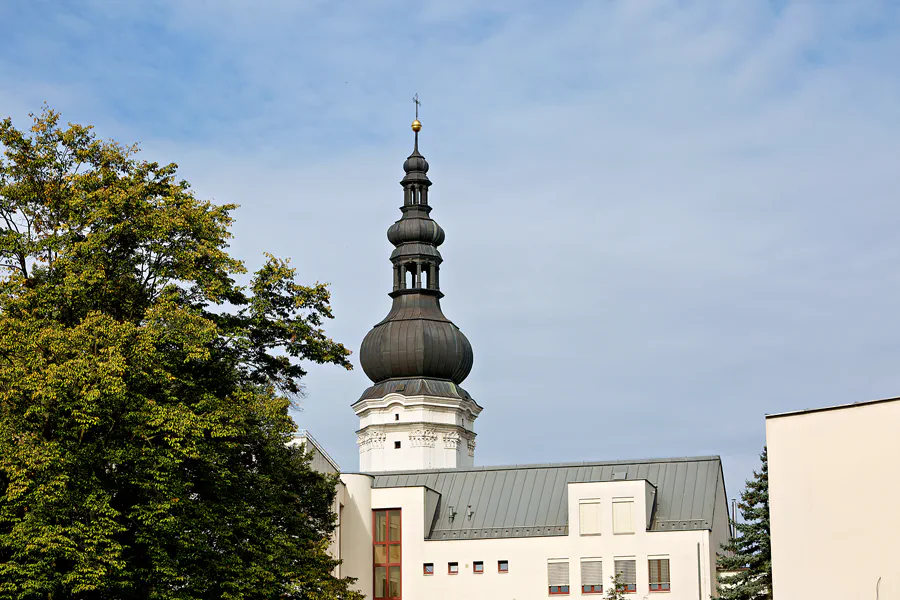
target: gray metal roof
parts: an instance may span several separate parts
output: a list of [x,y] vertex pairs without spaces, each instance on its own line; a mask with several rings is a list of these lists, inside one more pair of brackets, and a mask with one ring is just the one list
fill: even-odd
[[[649,531],[711,530],[718,493],[724,495],[721,462],[718,456],[625,461],[524,465],[384,473],[374,473],[374,488],[424,486],[441,494],[432,529],[426,537],[433,540],[568,535],[567,483],[623,480],[646,480],[657,489],[655,504]],[[453,520],[449,518],[448,506],[453,506],[458,514]],[[474,513],[471,519],[466,518],[466,506],[471,506]]]

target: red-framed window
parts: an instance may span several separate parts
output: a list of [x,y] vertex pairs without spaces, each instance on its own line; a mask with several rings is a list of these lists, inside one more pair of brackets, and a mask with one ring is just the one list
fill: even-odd
[[548,576],[548,587],[550,595],[567,595],[570,593],[569,576],[569,562],[566,560],[553,560],[548,562],[547,566]]
[[648,563],[649,569],[649,583],[651,592],[667,592],[671,591],[670,584],[669,559],[666,558],[662,559],[649,559]]
[[498,572],[501,573],[508,573],[509,571],[509,565],[508,560],[499,560],[498,563]]
[[434,573],[434,564],[432,563],[423,563],[423,574],[426,575],[433,575]]
[[457,575],[459,572],[458,562],[448,562],[448,574],[453,575]]
[[636,561],[633,559],[616,559],[614,562],[616,574],[620,576],[618,591],[625,593],[636,593]]
[[401,511],[396,509],[373,510],[374,580],[374,598],[381,600],[401,600]]
[[473,573],[477,574],[481,574],[484,573],[484,565],[483,561],[473,561]]
[[602,560],[595,558],[581,558],[581,586],[582,594],[601,594],[603,591],[603,577]]

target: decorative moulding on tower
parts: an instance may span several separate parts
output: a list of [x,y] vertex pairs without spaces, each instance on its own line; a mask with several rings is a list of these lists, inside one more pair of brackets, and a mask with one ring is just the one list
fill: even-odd
[[387,436],[384,432],[375,430],[368,430],[358,435],[357,442],[361,452],[364,452],[373,449],[382,449]]
[[452,432],[448,432],[443,435],[444,445],[445,449],[457,449],[459,444],[460,436],[457,432],[453,431]]
[[410,442],[413,447],[435,447],[437,436],[436,432],[432,429],[416,429],[410,435]]

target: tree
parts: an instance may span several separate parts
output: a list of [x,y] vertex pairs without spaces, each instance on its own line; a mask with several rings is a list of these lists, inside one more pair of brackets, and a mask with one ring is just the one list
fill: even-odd
[[18,131],[9,119],[0,122],[0,142],[6,152],[0,162],[0,599],[358,598],[346,580],[331,575],[336,563],[325,553],[335,520],[332,509],[336,480],[312,471],[306,453],[287,444],[295,428],[287,409],[301,392],[302,360],[349,367],[347,348],[325,336],[323,321],[332,317],[326,285],[299,286],[288,263],[270,256],[244,288],[235,282],[245,267],[227,253],[232,205],[217,206],[196,198],[187,183],[176,179],[176,166],[136,160],[137,147],[98,140],[89,126],[60,126],[59,114],[45,107],[28,132]]
[[772,578],[768,484],[767,451],[765,447],[760,455],[761,465],[760,471],[754,471],[752,479],[747,481],[738,506],[741,512],[743,522],[732,521],[739,535],[722,545],[723,552],[718,559],[718,568],[732,572],[720,577],[718,586],[720,597],[726,600],[771,600],[773,591]]
[[621,573],[617,573],[610,576],[611,585],[607,586],[607,591],[603,598],[606,600],[627,600],[628,596],[625,595],[625,584],[621,582]]

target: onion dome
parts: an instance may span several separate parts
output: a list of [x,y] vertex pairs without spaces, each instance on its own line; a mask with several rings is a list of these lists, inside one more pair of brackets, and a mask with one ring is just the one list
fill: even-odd
[[[401,218],[388,228],[387,237],[395,247],[390,257],[393,267],[393,305],[388,315],[367,334],[362,343],[360,359],[364,372],[376,385],[391,380],[391,389],[428,389],[441,390],[449,384],[447,394],[457,396],[467,394],[452,384],[459,384],[467,377],[473,365],[473,354],[471,344],[456,325],[443,315],[440,305],[439,267],[443,260],[437,248],[445,239],[445,232],[430,216],[431,208],[428,203],[428,194],[431,183],[427,175],[428,163],[418,150],[418,135],[422,124],[416,119],[412,127],[415,134],[414,150],[403,164],[405,174],[400,183],[405,193]],[[439,380],[431,383],[421,380]]]

